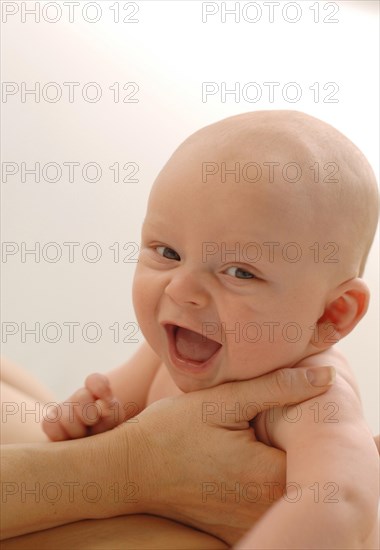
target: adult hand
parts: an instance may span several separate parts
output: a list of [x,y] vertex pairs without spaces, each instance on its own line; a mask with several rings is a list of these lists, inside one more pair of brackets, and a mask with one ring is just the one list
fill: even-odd
[[[326,367],[280,370],[253,380],[223,384],[217,387],[162,400],[151,405],[139,415],[109,431],[82,439],[48,443],[3,446],[1,455],[3,488],[2,509],[2,539],[85,519],[98,519],[128,514],[149,513],[177,520],[219,537],[230,544],[238,540],[280,495],[285,482],[285,453],[256,441],[249,422],[257,413],[275,404],[279,406],[306,400],[322,393],[328,388],[333,369]],[[306,371],[323,377],[310,383]]]
[[257,441],[249,422],[257,413],[275,405],[282,406],[292,402],[301,402],[324,392],[333,379],[334,371],[328,367],[308,370],[321,377],[311,384],[306,374],[307,369],[283,369],[249,381],[227,383],[217,387],[159,401],[148,407],[136,418],[137,422],[133,426],[133,444],[130,448],[129,472],[140,488],[141,507],[144,512],[167,517],[193,526],[214,535],[231,544],[236,542],[282,494],[285,483],[285,453]]

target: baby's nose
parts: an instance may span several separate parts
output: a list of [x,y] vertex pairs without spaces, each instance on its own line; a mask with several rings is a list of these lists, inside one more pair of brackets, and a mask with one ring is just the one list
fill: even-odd
[[209,296],[204,279],[200,274],[194,271],[192,272],[178,268],[171,278],[165,289],[165,293],[180,306],[188,305],[200,308],[205,306],[209,300]]

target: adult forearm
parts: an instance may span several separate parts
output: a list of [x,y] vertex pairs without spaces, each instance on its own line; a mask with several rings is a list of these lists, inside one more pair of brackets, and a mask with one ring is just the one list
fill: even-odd
[[2,487],[1,538],[7,538],[84,519],[102,518],[126,514],[138,513],[140,509],[139,486],[135,480],[129,478],[128,466],[126,458],[128,426],[124,426],[117,439],[112,431],[84,439],[54,443],[22,445],[6,445],[2,447],[1,454]]

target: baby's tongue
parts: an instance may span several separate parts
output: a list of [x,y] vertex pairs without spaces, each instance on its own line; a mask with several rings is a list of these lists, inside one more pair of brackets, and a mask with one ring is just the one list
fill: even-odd
[[221,345],[209,339],[202,335],[181,327],[178,327],[176,334],[176,346],[180,355],[186,359],[203,362],[210,358]]

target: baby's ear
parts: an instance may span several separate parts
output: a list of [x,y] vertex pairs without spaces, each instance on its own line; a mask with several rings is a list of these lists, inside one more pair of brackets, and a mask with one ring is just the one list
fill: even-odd
[[368,308],[370,293],[366,284],[361,278],[355,278],[340,285],[331,293],[323,314],[317,322],[312,344],[321,350],[326,349],[337,342],[351,332],[365,314]]

